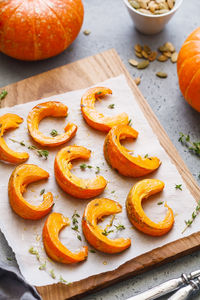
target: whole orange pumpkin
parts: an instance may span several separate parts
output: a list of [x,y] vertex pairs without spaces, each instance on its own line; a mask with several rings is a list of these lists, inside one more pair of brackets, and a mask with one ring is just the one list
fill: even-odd
[[179,83],[181,91],[184,97],[189,104],[195,109],[200,112],[200,27],[191,33],[184,43],[179,53],[177,64],[177,70],[179,79]]
[[8,0],[4,1],[0,1],[0,51],[14,58],[25,60],[39,60],[48,58],[57,55],[69,46],[77,36],[83,23],[84,10],[83,5],[81,0]]

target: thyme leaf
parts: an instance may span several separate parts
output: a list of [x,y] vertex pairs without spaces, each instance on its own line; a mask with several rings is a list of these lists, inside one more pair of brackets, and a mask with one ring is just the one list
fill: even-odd
[[175,189],[178,189],[182,191],[182,184],[176,184],[175,187]]
[[182,230],[182,234],[185,232],[188,227],[190,227],[196,218],[200,211],[200,201],[199,201],[195,209],[192,213],[192,215],[190,219],[186,220],[185,221],[186,226],[185,227],[183,231]]
[[114,109],[115,108],[115,104],[111,104],[109,105],[108,106],[109,109]]
[[195,155],[200,156],[200,142],[192,142],[189,134],[187,135],[186,135],[181,132],[179,134],[180,136],[178,140],[180,142],[189,149],[189,151],[195,154]]
[[0,100],[2,100],[7,96],[8,92],[5,90],[3,90],[0,94]]
[[52,130],[50,133],[50,135],[54,137],[58,135],[58,134],[57,130],[53,129]]

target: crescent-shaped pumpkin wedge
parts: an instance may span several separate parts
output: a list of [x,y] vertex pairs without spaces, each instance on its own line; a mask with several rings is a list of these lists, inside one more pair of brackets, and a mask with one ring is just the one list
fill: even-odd
[[73,253],[69,250],[60,242],[59,237],[59,233],[64,227],[69,225],[70,224],[69,219],[63,216],[62,214],[58,213],[51,213],[48,217],[44,225],[43,230],[43,242],[45,250],[48,256],[55,261],[65,264],[69,264],[76,263],[82,261],[86,259],[88,255],[88,247],[86,246],[82,247],[82,249],[77,253]]
[[26,186],[31,183],[44,179],[46,179],[49,177],[49,173],[39,167],[35,165],[29,164],[23,164],[16,167],[10,177],[8,187],[8,192],[9,196],[10,204],[12,208],[15,212],[17,214],[21,217],[25,219],[36,220],[41,218],[50,212],[53,206],[53,195],[49,192],[43,195],[43,203],[37,206],[29,204],[23,197],[23,194],[26,189]]
[[119,238],[112,240],[107,237],[108,236],[103,235],[103,230],[97,225],[99,220],[104,216],[120,213],[122,209],[121,205],[117,202],[106,198],[98,198],[100,199],[95,199],[89,202],[84,212],[82,220],[82,227],[84,235],[88,242],[96,249],[102,252],[107,253],[118,253],[123,251],[131,246],[131,239]]
[[104,87],[94,87],[86,91],[81,100],[81,108],[82,114],[85,120],[88,124],[90,126],[98,130],[107,132],[114,126],[118,124],[128,124],[129,120],[128,116],[126,113],[122,113],[115,116],[110,117],[106,117],[101,113],[100,113],[95,109],[94,105],[96,100],[103,97],[108,94],[112,94],[112,90],[108,88]]
[[172,209],[165,204],[168,209],[167,213],[163,221],[156,223],[150,220],[146,215],[143,210],[142,205],[142,200],[163,190],[165,184],[161,181],[156,179],[146,179],[140,181],[133,186],[130,191],[127,197],[126,204],[127,213],[130,221],[138,230],[148,235],[155,236],[161,236],[165,234],[170,231],[174,223],[174,218]]
[[126,125],[117,125],[110,130],[105,139],[104,146],[104,154],[106,161],[110,164],[112,168],[116,169],[121,174],[125,176],[134,177],[138,177],[143,176],[152,172],[157,169],[160,165],[160,160],[155,157],[142,158],[139,154],[136,158],[129,153],[132,152],[121,145],[120,140],[130,138],[136,139],[139,133],[131,127]]
[[67,116],[68,108],[67,106],[60,102],[54,101],[48,101],[50,102],[41,103],[35,106],[29,113],[27,120],[28,129],[31,136],[36,142],[43,146],[54,147],[61,145],[73,138],[76,133],[77,129],[76,125],[72,123],[68,123],[66,127],[64,129],[65,133],[63,134],[58,135],[54,137],[45,136],[42,132],[39,131],[39,122],[46,117],[65,117]]
[[73,196],[77,198],[88,199],[96,196],[102,193],[106,186],[108,182],[103,177],[98,175],[93,179],[83,179],[79,178],[71,173],[70,171],[72,167],[71,161],[77,159],[83,159],[88,160],[91,154],[91,151],[81,146],[77,146],[68,146],[60,150],[57,154],[55,158],[54,168],[55,172],[55,177],[59,185],[64,191]]
[[17,115],[16,114],[12,114],[8,113],[0,117],[0,160],[2,160],[10,163],[17,164],[25,162],[29,157],[29,154],[25,152],[16,152],[10,149],[7,145],[4,139],[4,133],[8,130],[18,128],[19,126],[23,121],[23,119]]

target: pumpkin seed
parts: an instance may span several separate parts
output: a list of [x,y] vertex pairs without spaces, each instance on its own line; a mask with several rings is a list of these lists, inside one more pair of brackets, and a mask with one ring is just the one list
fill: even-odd
[[151,62],[155,60],[157,56],[158,53],[156,51],[152,51],[150,55],[148,57],[149,61],[151,61]]
[[148,60],[144,60],[140,62],[139,62],[137,66],[138,69],[144,69],[148,67],[149,63],[149,61]]
[[167,78],[168,76],[168,74],[164,72],[157,72],[156,75],[157,77],[162,78]]
[[154,14],[157,15],[164,14],[169,12],[169,9],[161,9],[159,10],[155,10]]
[[170,42],[165,43],[164,45],[168,50],[166,51],[175,52],[175,48],[173,44]]
[[167,58],[166,56],[162,54],[163,55],[160,55],[157,59],[158,61],[163,62],[167,61],[168,60],[168,56]]
[[137,52],[141,53],[143,49],[141,45],[139,44],[135,44],[134,48],[136,52]]
[[138,65],[138,61],[137,61],[133,59],[129,59],[129,61],[128,61],[131,66],[137,67]]
[[149,55],[150,55],[152,51],[150,47],[148,45],[144,45],[144,47],[143,47],[145,52]]
[[141,81],[141,79],[142,78],[138,77],[134,79],[134,82],[137,84],[135,85],[139,85]]
[[144,57],[143,56],[142,53],[135,51],[135,55],[140,58]]
[[169,58],[171,58],[172,54],[171,52],[167,51],[162,53],[164,54],[163,55]]
[[174,52],[171,57],[171,61],[172,63],[176,63],[178,58],[178,53],[176,52]]
[[152,15],[152,14],[149,10],[141,8],[139,9],[138,10],[138,11],[144,14],[148,15]]
[[133,8],[138,9],[140,8],[140,3],[139,5],[138,1],[133,0],[129,1],[129,2]]
[[91,31],[89,30],[85,30],[83,31],[84,35],[90,35]]
[[143,50],[142,49],[142,53],[141,53],[144,58],[148,59],[148,53]]
[[167,2],[169,9],[172,9],[174,6],[174,1],[172,0],[167,0]]

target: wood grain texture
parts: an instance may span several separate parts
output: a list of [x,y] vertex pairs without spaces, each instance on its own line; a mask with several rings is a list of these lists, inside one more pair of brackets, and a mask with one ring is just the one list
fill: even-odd
[[[123,73],[126,77],[129,85],[150,125],[157,136],[161,144],[168,154],[172,161],[176,166],[183,178],[188,188],[196,200],[198,201],[200,194],[200,189],[164,130],[148,104],[134,82],[132,78],[121,61],[115,50],[112,49],[96,55],[47,72],[24,80],[14,84],[4,87],[8,91],[8,95],[2,105],[10,106],[35,100],[57,94],[88,87],[99,82],[119,75]],[[200,233],[196,233],[190,236],[166,245],[160,248],[138,257],[120,266],[117,270],[94,276],[69,285],[58,284],[40,287],[36,287],[44,300],[78,299],[81,295],[107,286],[118,281],[145,271],[151,268],[173,260],[178,257],[188,254],[200,248]]]

